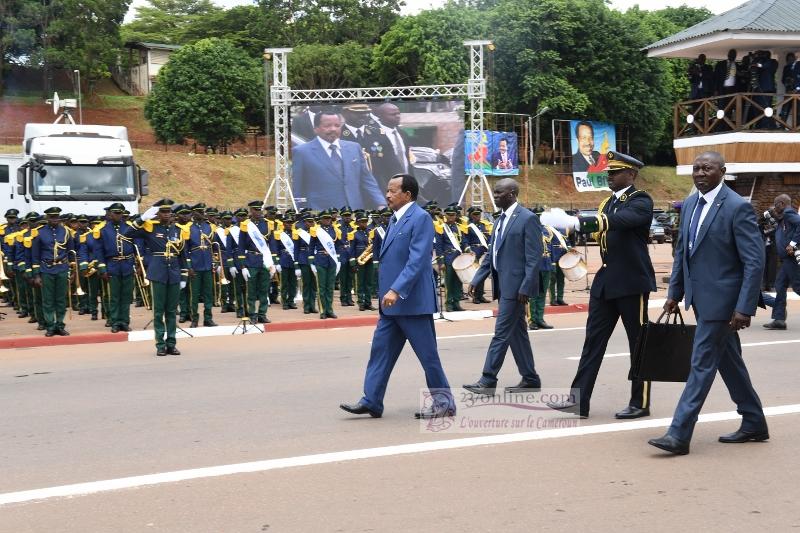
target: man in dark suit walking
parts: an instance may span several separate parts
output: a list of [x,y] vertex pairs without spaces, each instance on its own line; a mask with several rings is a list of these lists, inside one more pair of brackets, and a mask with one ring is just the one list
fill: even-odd
[[[649,230],[653,215],[653,200],[647,193],[635,188],[634,181],[643,163],[627,155],[611,151],[607,155],[608,186],[614,193],[601,204],[596,217],[581,217],[581,226],[584,233],[590,224],[600,246],[602,265],[595,276],[591,288],[585,340],[576,375],[571,388],[580,392],[577,402],[568,401],[547,404],[552,408],[588,417],[592,393],[609,340],[621,317],[629,342],[630,354],[634,354],[634,348],[642,324],[646,322],[649,293],[656,290],[654,271],[648,251]],[[631,396],[627,407],[616,413],[617,419],[632,419],[650,415],[650,383],[633,379],[631,386]]]
[[387,202],[394,214],[377,255],[380,261],[378,281],[379,321],[375,330],[365,378],[363,398],[353,404],[341,404],[339,408],[354,414],[368,414],[376,418],[381,417],[384,409],[383,400],[392,370],[408,339],[424,369],[427,385],[433,400],[431,406],[416,413],[416,418],[431,418],[455,415],[455,407],[449,384],[439,359],[433,317],[437,309],[436,295],[431,261],[434,236],[433,222],[426,212],[415,203],[420,188],[415,178],[407,174],[402,174],[390,179],[386,196]]
[[706,152],[699,155],[693,162],[693,180],[698,192],[685,199],[683,210],[686,216],[682,218],[665,309],[668,313],[676,312],[683,297],[686,309],[693,308],[697,321],[689,376],[667,432],[663,437],[649,440],[649,444],[666,451],[680,455],[688,454],[690,441],[701,409],[718,370],[742,418],[740,430],[718,437],[722,443],[738,443],[767,440],[770,436],[760,400],[753,387],[743,359],[738,331],[750,326],[759,298],[764,261],[764,247],[751,204],[726,186],[723,181],[726,170],[723,157],[718,152]]
[[776,297],[767,294],[763,296],[765,305],[772,307],[772,322],[763,325],[764,328],[772,330],[786,330],[786,304],[788,287],[792,288],[800,296],[800,265],[794,257],[800,243],[800,216],[792,206],[792,201],[790,195],[782,194],[775,199],[772,211],[777,219],[777,226],[775,234],[775,246],[777,254],[781,261],[780,268],[776,277],[775,285]]
[[541,380],[535,370],[532,350],[527,331],[525,309],[530,298],[538,294],[538,269],[543,251],[542,228],[537,216],[518,204],[519,184],[513,179],[508,178],[498,181],[493,190],[494,202],[503,212],[497,223],[487,252],[469,287],[469,296],[473,295],[475,290],[491,273],[493,285],[493,298],[500,300],[494,335],[489,346],[481,378],[475,383],[464,385],[464,388],[476,394],[493,395],[497,384],[497,376],[502,366],[507,351],[510,346],[522,380],[517,386],[505,388],[507,392],[519,392],[523,390],[541,388]]

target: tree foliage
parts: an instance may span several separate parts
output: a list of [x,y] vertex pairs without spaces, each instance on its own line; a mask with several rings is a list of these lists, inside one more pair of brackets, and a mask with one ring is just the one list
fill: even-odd
[[181,143],[190,138],[214,151],[244,137],[249,117],[263,117],[264,96],[261,64],[225,40],[213,38],[201,40],[191,45],[186,45],[172,55],[168,64],[160,70],[154,88],[145,104],[145,114],[160,141],[167,143]]
[[372,81],[370,68],[371,52],[370,48],[359,43],[351,41],[340,45],[308,44],[300,45],[293,49],[288,67],[289,82],[292,87],[300,89],[321,89],[328,88],[361,87],[369,85]]
[[187,42],[184,38],[184,33],[191,31],[194,26],[202,21],[207,17],[213,17],[224,10],[215,6],[210,0],[148,0],[149,5],[137,7],[135,19],[123,27],[123,40],[128,41],[151,42],[167,44],[183,44]]

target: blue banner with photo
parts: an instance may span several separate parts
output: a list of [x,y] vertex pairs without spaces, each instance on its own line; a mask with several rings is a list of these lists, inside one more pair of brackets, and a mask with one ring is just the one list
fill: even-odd
[[605,170],[607,163],[607,154],[609,150],[616,150],[616,129],[614,124],[582,120],[570,120],[572,156],[572,172],[576,189],[580,192],[585,192],[601,190],[609,190],[607,184],[607,174]]
[[486,175],[514,176],[519,174],[518,144],[515,132],[477,131],[465,131],[465,173],[469,174],[472,167]]

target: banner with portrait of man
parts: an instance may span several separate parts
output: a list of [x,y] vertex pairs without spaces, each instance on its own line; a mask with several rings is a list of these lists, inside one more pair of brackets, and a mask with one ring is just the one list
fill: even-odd
[[602,190],[608,190],[607,179],[607,172],[603,171],[606,166],[606,155],[609,150],[616,150],[616,130],[614,124],[582,120],[570,120],[572,159],[572,173],[576,189],[580,192],[588,192]]
[[461,168],[461,140],[463,136],[463,101],[362,102],[293,106],[291,110],[291,188],[297,207],[318,210],[348,206],[353,209],[372,209],[386,205],[385,195],[388,183],[392,176],[403,173],[415,175],[420,186],[417,202],[423,204],[431,200],[446,205],[458,198],[464,180],[452,175],[452,168]]
[[465,173],[469,174],[471,168],[482,171],[484,175],[509,176],[515,176],[519,174],[518,144],[516,132],[484,131],[465,131]]

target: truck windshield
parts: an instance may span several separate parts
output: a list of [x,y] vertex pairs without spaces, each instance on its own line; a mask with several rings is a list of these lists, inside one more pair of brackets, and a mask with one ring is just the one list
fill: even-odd
[[136,200],[134,165],[80,165],[46,164],[43,167],[46,172],[44,176],[37,172],[32,172],[32,185],[31,189],[33,198],[37,200],[46,199],[57,199],[67,196],[71,199],[114,200]]

